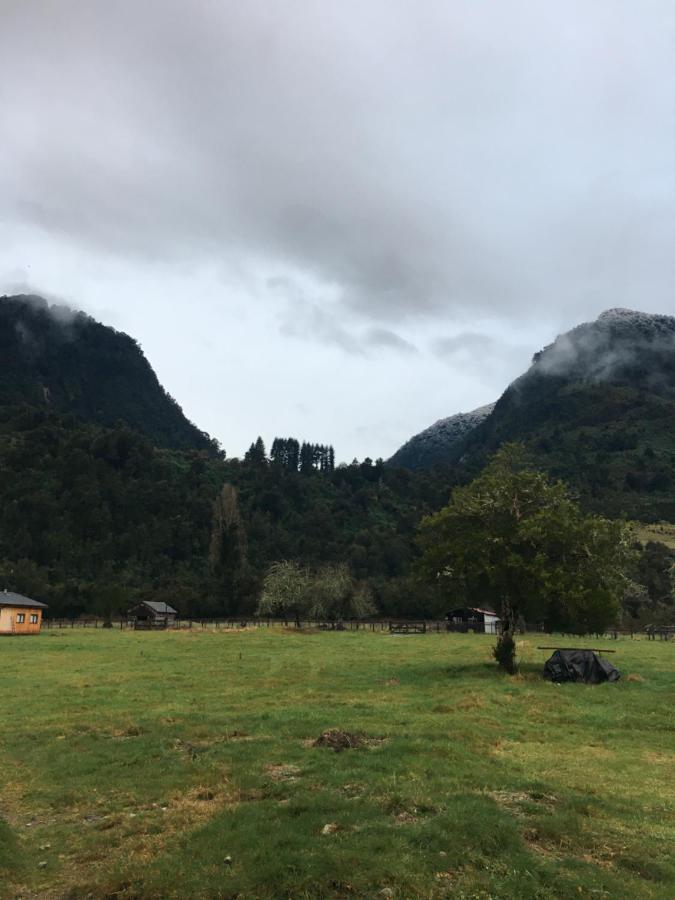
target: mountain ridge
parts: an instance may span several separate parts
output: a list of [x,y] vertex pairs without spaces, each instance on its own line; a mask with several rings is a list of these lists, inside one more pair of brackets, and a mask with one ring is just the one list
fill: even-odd
[[[8,588],[49,602],[51,615],[123,612],[140,598],[169,602],[185,614],[220,615],[251,614],[270,563],[294,558],[313,568],[343,561],[370,588],[383,615],[432,617],[447,609],[447,600],[413,581],[416,530],[421,519],[446,504],[453,488],[471,480],[500,441],[525,440],[538,466],[569,482],[589,507],[609,515],[675,523],[675,490],[670,473],[675,463],[672,429],[675,405],[667,364],[672,358],[668,333],[659,346],[663,364],[660,381],[649,380],[649,365],[634,384],[644,359],[633,353],[623,356],[625,384],[584,383],[541,372],[508,389],[496,404],[435,423],[454,437],[452,466],[412,471],[368,459],[324,470],[298,470],[263,449],[241,460],[196,450],[193,430],[175,432],[188,421],[170,405],[135,340],[69,310],[24,297],[0,301],[0,533],[0,577]],[[670,603],[670,551],[651,543],[643,556],[652,614],[662,602]],[[160,422],[137,418],[159,402]]]
[[3,362],[0,372],[0,407],[21,404],[73,415],[82,421],[113,427],[120,421],[150,438],[157,446],[178,449],[214,450],[214,443],[186,417],[178,403],[165,391],[137,341],[128,335],[103,324],[87,314],[64,305],[51,304],[42,297],[24,294],[0,297],[0,352]]
[[447,449],[460,441],[467,433],[475,428],[491,414],[496,403],[490,403],[468,412],[461,412],[438,420],[430,426],[414,436],[398,449],[387,461],[388,465],[414,469],[428,467],[438,461],[442,462]]
[[567,481],[583,496],[586,505],[611,515],[672,520],[675,516],[675,485],[671,473],[675,460],[675,366],[675,317],[616,308],[605,311],[596,320],[576,326],[534,355],[531,367],[508,386],[488,416],[455,440],[436,450],[437,466],[462,467],[469,473],[477,473],[489,455],[505,442],[516,441],[526,444],[538,466]]

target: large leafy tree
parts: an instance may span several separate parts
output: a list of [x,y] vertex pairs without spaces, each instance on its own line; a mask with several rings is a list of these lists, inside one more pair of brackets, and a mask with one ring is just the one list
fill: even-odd
[[257,611],[258,615],[275,616],[287,616],[293,618],[298,626],[302,617],[307,615],[311,604],[311,576],[308,569],[295,561],[277,561],[270,566],[265,577]]
[[314,573],[296,561],[280,561],[272,564],[265,577],[258,607],[258,615],[272,615],[293,617],[298,625],[301,618],[306,617],[317,620],[324,619],[335,621],[345,618],[365,618],[377,611],[367,584],[356,582],[345,563],[324,566]]
[[507,672],[516,672],[514,632],[519,618],[546,622],[549,627],[578,632],[600,631],[615,621],[632,554],[630,529],[623,523],[592,515],[584,515],[561,482],[551,482],[546,475],[532,468],[522,445],[508,444],[496,454],[480,476],[469,485],[455,489],[446,508],[422,521],[418,538],[422,551],[418,571],[457,599],[472,605],[489,602],[500,608],[502,630],[494,653],[498,662]]
[[312,599],[310,612],[311,618],[335,621],[354,618],[360,619],[376,613],[376,608],[368,585],[356,582],[345,562],[333,565],[325,565],[312,577],[311,590]]

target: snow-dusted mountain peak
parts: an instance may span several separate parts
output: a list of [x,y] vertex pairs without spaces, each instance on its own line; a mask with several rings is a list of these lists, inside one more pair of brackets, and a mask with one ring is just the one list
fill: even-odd
[[388,464],[403,466],[409,468],[425,468],[445,460],[448,449],[486,419],[494,408],[495,404],[491,403],[465,413],[459,413],[439,420],[406,442],[390,459]]
[[596,322],[613,326],[618,326],[623,329],[628,329],[632,328],[641,333],[649,331],[661,332],[675,330],[675,317],[662,314],[655,314],[624,308],[613,308],[605,311],[598,316]]

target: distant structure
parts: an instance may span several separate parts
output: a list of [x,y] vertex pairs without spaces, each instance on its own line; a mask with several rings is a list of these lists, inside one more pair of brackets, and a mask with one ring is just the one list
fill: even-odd
[[449,611],[446,617],[449,630],[454,630],[484,632],[487,634],[498,634],[500,618],[493,610],[486,608],[477,608],[463,607]]
[[39,634],[41,627],[43,611],[49,607],[45,604],[13,592],[5,590],[0,593],[0,635]]
[[174,626],[178,615],[178,611],[165,602],[143,601],[128,611],[127,618],[137,630],[165,629]]

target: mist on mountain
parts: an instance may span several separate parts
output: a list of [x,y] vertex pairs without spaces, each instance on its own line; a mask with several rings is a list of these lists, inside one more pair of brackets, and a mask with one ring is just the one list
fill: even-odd
[[162,387],[138,343],[127,335],[100,323],[84,313],[33,295],[0,296],[0,405],[25,404],[41,409],[70,414],[84,421],[111,427],[121,422],[147,436],[158,446],[215,450],[212,440],[188,420],[177,403]]

